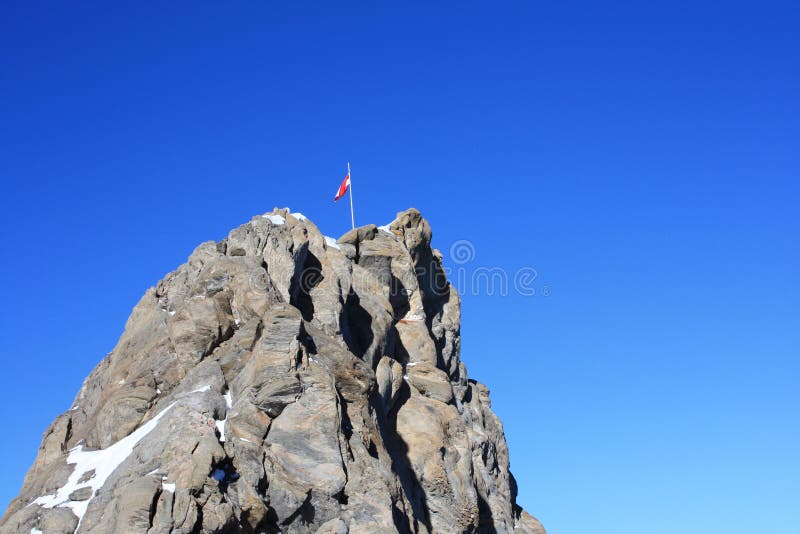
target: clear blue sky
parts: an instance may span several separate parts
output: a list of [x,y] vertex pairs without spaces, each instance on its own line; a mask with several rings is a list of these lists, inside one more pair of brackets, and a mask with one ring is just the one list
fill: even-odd
[[471,240],[477,256],[463,267],[536,268],[539,295],[464,295],[461,351],[471,376],[488,384],[505,427],[522,504],[555,534],[800,533],[800,221],[799,13],[796,3],[752,2],[454,2],[284,3],[158,2],[7,2],[0,7],[0,209],[2,228],[2,358],[5,372],[0,503],[16,495],[47,425],[70,404],[83,379],[114,345],[137,298],[205,240],[223,238],[228,230],[278,205],[303,211],[330,235],[340,235],[350,225],[347,204],[331,202],[348,158],[352,162],[357,223],[387,223],[398,211],[414,205],[432,222],[435,244],[446,253],[456,240]]

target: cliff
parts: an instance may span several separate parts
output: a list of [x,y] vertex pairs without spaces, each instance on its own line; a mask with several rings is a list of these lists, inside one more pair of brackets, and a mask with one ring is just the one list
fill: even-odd
[[87,377],[70,409],[56,418],[44,435],[37,458],[0,523],[0,532],[160,533],[165,532],[370,533],[544,532],[540,524],[515,504],[516,490],[501,422],[491,409],[487,387],[469,378],[460,356],[460,300],[443,273],[441,255],[431,247],[431,226],[415,209],[400,213],[389,226],[362,226],[335,240],[326,237],[306,218],[283,209],[252,219],[219,242],[201,243],[184,264],[146,292],[134,309],[116,346]]

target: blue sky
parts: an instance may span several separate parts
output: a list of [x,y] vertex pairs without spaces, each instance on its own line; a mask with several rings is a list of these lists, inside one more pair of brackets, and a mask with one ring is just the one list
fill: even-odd
[[[800,355],[798,178],[800,146],[799,8],[788,2],[529,2],[236,4],[201,2],[32,3],[13,0],[0,5],[0,207],[4,302],[1,327],[6,400],[0,454],[5,460],[0,503],[16,495],[47,425],[70,404],[84,377],[114,345],[134,304],[146,289],[184,260],[198,242],[225,237],[228,230],[278,205],[303,211],[329,236],[349,229],[348,206],[330,202],[349,159],[352,163],[357,223],[386,223],[400,210],[415,205],[429,220],[448,264],[471,276],[477,268],[536,269],[535,296],[468,293],[463,297],[462,354],[471,375],[491,387],[494,408],[504,422],[521,503],[554,534],[800,533]],[[449,247],[460,239],[471,242],[475,258],[459,266],[452,261]]]

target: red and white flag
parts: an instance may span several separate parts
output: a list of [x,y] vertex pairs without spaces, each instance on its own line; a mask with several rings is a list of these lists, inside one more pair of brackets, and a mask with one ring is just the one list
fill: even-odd
[[348,172],[338,189],[338,190],[334,199],[334,202],[338,201],[340,198],[346,194],[350,186],[350,173],[348,169]]

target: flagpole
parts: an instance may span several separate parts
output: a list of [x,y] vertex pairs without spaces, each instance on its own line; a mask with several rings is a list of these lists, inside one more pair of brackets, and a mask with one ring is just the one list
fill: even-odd
[[350,181],[349,194],[350,198],[351,218],[351,224],[353,229],[355,228],[354,219],[353,201],[352,192],[352,177],[350,169],[350,166],[349,161],[347,164],[348,176],[350,176]]

